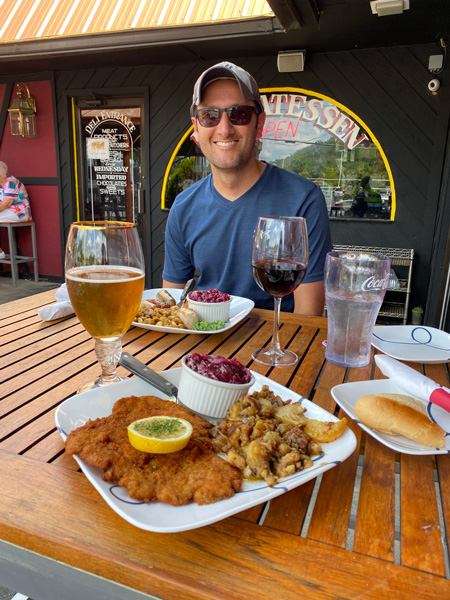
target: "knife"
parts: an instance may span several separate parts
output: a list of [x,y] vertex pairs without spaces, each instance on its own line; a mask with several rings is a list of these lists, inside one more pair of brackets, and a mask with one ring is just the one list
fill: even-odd
[[175,385],[140,361],[127,352],[122,352],[119,363],[128,370],[149,383],[168,396],[177,398],[178,393],[178,389]]
[[169,397],[174,397],[177,404],[216,426],[220,419],[203,415],[187,407],[183,403],[178,397],[178,389],[175,385],[140,361],[128,353],[126,352],[122,352],[119,363],[128,370],[155,387]]
[[188,280],[182,292],[179,302],[177,302],[176,306],[181,308],[189,292],[191,292],[194,288],[196,284],[196,283],[195,279],[191,279],[189,280]]
[[432,380],[404,364],[388,356],[377,354],[375,358],[376,363],[383,374],[390,378],[391,381],[398,385],[407,392],[413,396],[425,402],[430,402],[439,406],[450,413],[450,390],[441,386]]

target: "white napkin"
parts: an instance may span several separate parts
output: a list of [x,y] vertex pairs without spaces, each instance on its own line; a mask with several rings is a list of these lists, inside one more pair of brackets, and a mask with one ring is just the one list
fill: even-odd
[[450,389],[441,386],[432,380],[404,364],[386,355],[376,354],[375,359],[376,363],[384,375],[409,394],[427,403],[430,402],[440,406],[450,412]]
[[37,312],[40,317],[43,321],[49,321],[75,314],[70,301],[65,282],[56,292],[55,296],[56,300],[56,304],[51,304],[40,308]]

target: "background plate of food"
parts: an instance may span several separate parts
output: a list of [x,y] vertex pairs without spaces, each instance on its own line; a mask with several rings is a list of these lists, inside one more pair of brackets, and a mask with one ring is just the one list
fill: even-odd
[[[312,455],[307,467],[291,475],[278,477],[269,485],[264,479],[242,479],[242,486],[226,498],[207,504],[192,502],[177,506],[161,501],[142,502],[131,497],[125,488],[111,481],[105,481],[102,469],[91,466],[75,454],[75,458],[86,476],[110,507],[125,520],[142,529],[157,532],[176,532],[197,528],[213,523],[278,496],[312,479],[339,464],[352,454],[356,447],[356,439],[352,431],[341,421],[323,409],[273,381],[253,372],[255,383],[248,393],[261,391],[264,386],[268,386],[271,392],[285,402],[301,403],[306,411],[304,415],[313,425],[323,421],[328,424],[322,428],[328,436],[330,425],[340,429],[337,439],[328,443],[320,442],[319,453]],[[66,400],[56,410],[55,419],[58,430],[65,441],[72,431],[72,437],[81,431],[91,452],[98,452],[90,443],[94,438],[84,426],[87,421],[109,417],[117,401],[132,396],[157,396],[156,402],[167,404],[167,411],[183,408],[174,404],[173,399],[166,398],[151,385],[138,378],[132,378],[123,382],[84,392]],[[162,374],[178,387],[182,369],[172,369]],[[207,477],[211,478],[208,489],[220,489],[215,483],[218,469],[205,466]],[[186,449],[167,455],[172,469],[175,460],[183,461],[183,452],[189,448],[189,443]],[[105,435],[102,435],[98,446],[101,460],[105,460],[104,449]],[[185,468],[182,463],[178,471],[173,471],[175,476],[182,475]],[[237,469],[237,467],[223,461],[228,469]],[[215,464],[222,459],[213,452]],[[134,456],[131,477],[133,477],[136,462]],[[162,471],[166,484],[168,471]],[[134,398],[127,402],[131,404],[139,399]],[[199,421],[192,420],[194,427]],[[199,444],[194,438],[193,444]],[[121,456],[129,451],[125,449]],[[150,455],[150,461],[156,455]]]
[[[378,415],[368,415],[368,421],[380,428],[389,427],[396,422],[402,426],[401,419],[405,422],[403,409],[398,409],[394,406],[380,406],[373,398],[381,395],[391,397],[405,396],[406,392],[389,379],[345,383],[335,386],[331,391],[333,398],[349,416],[357,422],[360,427],[384,445],[398,452],[415,455],[446,454],[450,452],[450,413],[430,402],[426,404],[418,400],[425,408],[424,415],[427,419],[419,418],[426,422],[420,423],[417,418],[413,418],[413,423],[408,427],[414,437],[422,433],[420,428],[428,430],[433,422],[442,428],[443,445],[439,447],[424,444],[399,434],[388,433],[372,426],[367,425],[361,422],[361,413],[359,418],[355,411],[355,404],[363,397],[368,398],[379,411]],[[406,414],[406,419],[410,418],[411,414]]]
[[169,333],[192,334],[211,334],[223,332],[233,327],[245,318],[254,307],[254,302],[249,299],[237,296],[231,296],[230,314],[229,319],[225,322],[223,327],[211,330],[196,330],[186,326],[177,314],[177,307],[165,308],[158,309],[158,305],[154,305],[156,310],[154,314],[148,314],[145,305],[147,300],[157,300],[157,295],[163,291],[169,292],[176,303],[180,300],[182,289],[170,289],[157,288],[144,291],[141,305],[136,320],[131,324],[145,329]]

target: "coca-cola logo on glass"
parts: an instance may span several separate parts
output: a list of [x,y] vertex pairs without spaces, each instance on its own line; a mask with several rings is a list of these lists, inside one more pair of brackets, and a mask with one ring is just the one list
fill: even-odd
[[389,276],[389,272],[384,278],[378,279],[374,276],[370,277],[364,281],[361,287],[363,291],[372,291],[376,290],[379,291],[385,290],[388,286]]

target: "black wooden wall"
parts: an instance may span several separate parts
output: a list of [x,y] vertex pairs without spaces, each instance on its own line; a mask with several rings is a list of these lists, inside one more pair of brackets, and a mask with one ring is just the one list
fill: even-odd
[[[416,255],[413,277],[412,304],[428,304],[427,323],[433,325],[438,311],[442,274],[448,234],[450,205],[447,161],[450,103],[448,68],[439,76],[443,85],[435,97],[428,92],[427,83],[433,76],[427,70],[429,55],[439,53],[438,44],[340,52],[307,54],[305,71],[300,73],[278,73],[275,56],[234,60],[253,74],[261,87],[298,87],[322,93],[345,105],[365,122],[380,142],[392,169],[397,199],[396,222],[351,221],[335,220],[331,222],[333,243],[342,244],[414,248]],[[55,73],[60,150],[63,219],[66,232],[74,217],[73,206],[74,190],[72,129],[69,102],[70,96],[88,95],[93,91],[105,94],[128,96],[148,92],[148,131],[146,219],[148,275],[147,286],[157,287],[161,281],[161,264],[166,214],[160,207],[161,190],[166,166],[177,143],[190,124],[189,111],[193,84],[198,76],[212,62],[193,62],[186,64],[153,65],[132,67],[85,68]]]

